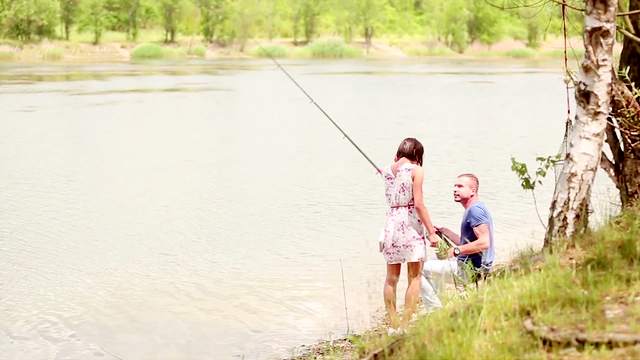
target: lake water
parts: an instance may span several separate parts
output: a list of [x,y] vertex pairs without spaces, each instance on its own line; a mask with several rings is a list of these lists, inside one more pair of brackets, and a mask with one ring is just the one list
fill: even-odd
[[[372,168],[274,65],[267,61],[220,61],[175,64],[64,66],[0,66],[0,354],[7,359],[118,359],[277,358],[289,355],[297,345],[343,336],[347,328],[340,264],[342,260],[349,323],[353,332],[370,327],[381,310],[385,262],[377,251],[377,238],[385,216],[383,185]],[[559,151],[567,104],[559,65],[551,64],[425,60],[421,61],[284,61],[285,66],[379,166],[390,163],[403,137],[418,137],[426,147],[424,197],[436,225],[457,228],[463,209],[451,199],[452,184],[457,174],[473,171],[480,179],[480,195],[495,217],[497,257],[503,262],[520,249],[541,246],[543,234],[530,195],[522,191],[510,167],[510,156],[533,163],[534,157]],[[593,204],[601,214],[613,211],[615,195],[610,183],[600,175]],[[552,189],[551,180],[537,193],[541,214],[545,220]]]

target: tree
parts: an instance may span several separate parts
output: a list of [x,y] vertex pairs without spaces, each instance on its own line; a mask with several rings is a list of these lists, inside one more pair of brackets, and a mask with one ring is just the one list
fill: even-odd
[[70,30],[71,26],[75,23],[79,1],[80,0],[60,0],[60,14],[61,20],[63,27],[65,40],[69,40],[70,36]]
[[[638,40],[640,32],[640,14],[633,14],[624,17],[625,30],[632,35],[635,35],[636,39],[631,36],[625,36],[623,42],[623,47],[620,59],[620,69],[623,70],[628,67],[629,67],[628,75],[630,82],[634,83],[636,87],[640,87],[640,41]],[[640,11],[640,0],[629,0],[629,11]]]
[[466,7],[465,0],[448,0],[444,6],[443,20],[443,24],[441,32],[446,42],[447,46],[461,53],[464,52],[469,44],[469,39],[467,26],[470,13]]
[[[611,159],[604,153],[602,157],[601,166],[611,178],[619,191],[620,200],[623,207],[629,206],[640,199],[640,131],[640,93],[639,89],[640,85],[640,40],[634,39],[640,32],[640,15],[636,14],[624,18],[620,27],[624,35],[622,52],[619,65],[620,79],[614,79],[612,102],[612,121],[607,124],[607,143],[611,151]],[[640,0],[629,0],[629,11],[640,10]]]
[[289,16],[288,12],[287,1],[283,0],[271,0],[266,2],[264,11],[265,25],[265,29],[267,36],[269,40],[273,40],[276,35],[281,32],[283,24],[283,20]]
[[182,15],[180,19],[179,25],[179,29],[181,33],[190,37],[191,40],[191,37],[199,32],[199,26],[201,22],[201,15],[198,7],[193,2],[189,1],[182,1],[181,4],[181,8],[180,12]]
[[569,237],[586,229],[588,218],[588,204],[594,179],[600,162],[609,110],[612,75],[613,53],[616,31],[616,14],[617,0],[586,0],[586,7],[584,37],[585,54],[579,70],[578,80],[576,85],[575,96],[577,106],[575,119],[568,136],[568,148],[556,186],[550,208],[549,222],[545,239],[545,246],[549,246],[557,237]]
[[30,41],[35,35],[39,38],[50,37],[54,36],[59,17],[59,8],[58,3],[54,0],[11,0],[13,1],[3,2],[6,9],[4,12],[4,19],[5,31],[9,37],[24,41]]
[[163,26],[165,33],[164,43],[171,43],[175,42],[176,32],[177,34],[179,20],[181,15],[181,0],[160,0],[160,12]]
[[216,31],[222,24],[225,19],[225,9],[228,5],[225,0],[198,0],[198,6],[200,10],[201,17],[200,20],[200,29],[204,38],[207,42],[211,43],[216,35]]
[[504,34],[504,23],[505,14],[501,10],[481,1],[480,2],[471,0],[470,7],[470,15],[467,23],[467,27],[469,34],[469,38],[471,42],[475,41],[479,41],[484,44],[492,45],[501,39]]
[[292,15],[294,43],[297,44],[300,33],[300,26],[302,26],[306,44],[310,42],[316,34],[317,30],[318,20],[322,10],[323,0],[294,0],[293,4],[294,8]]
[[93,33],[93,44],[95,45],[99,44],[103,33],[108,26],[110,19],[103,0],[83,0],[80,6],[79,12],[80,12],[79,25],[80,31],[89,31]]
[[127,24],[126,26],[127,38],[131,40],[136,41],[138,37],[139,29],[139,15],[141,7],[141,0],[132,0],[128,2],[128,6],[125,8],[127,12]]
[[335,0],[335,2],[332,6],[334,10],[335,23],[336,31],[342,35],[346,43],[350,43],[353,39],[354,32],[354,28],[357,27],[357,4],[358,0]]
[[357,5],[356,9],[358,17],[358,22],[362,29],[364,38],[367,45],[370,47],[376,28],[380,27],[383,19],[383,12],[386,1],[384,0],[357,0]]
[[234,30],[235,38],[239,46],[239,51],[243,52],[246,46],[248,39],[252,38],[255,34],[256,29],[261,26],[260,21],[261,17],[259,13],[260,9],[258,5],[259,0],[238,0],[234,3],[232,21]]

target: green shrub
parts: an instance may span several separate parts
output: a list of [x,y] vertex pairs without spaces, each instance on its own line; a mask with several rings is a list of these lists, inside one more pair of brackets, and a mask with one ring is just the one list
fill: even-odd
[[134,60],[146,60],[161,59],[165,57],[165,52],[162,47],[156,44],[150,43],[144,43],[139,45],[134,48],[131,54],[131,58]]
[[258,57],[265,57],[282,58],[287,57],[288,53],[285,47],[277,45],[268,45],[266,46],[261,46],[254,50],[254,55]]
[[358,57],[362,55],[361,51],[346,45],[342,40],[327,40],[325,41],[317,41],[305,47],[305,49],[309,56],[313,58],[349,58]]
[[204,58],[206,54],[207,49],[203,46],[202,45],[198,45],[198,46],[193,47],[188,50],[188,55],[197,57]]

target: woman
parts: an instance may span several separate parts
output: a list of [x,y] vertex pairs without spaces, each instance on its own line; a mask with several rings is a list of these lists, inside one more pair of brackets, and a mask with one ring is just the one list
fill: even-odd
[[[438,242],[435,230],[423,201],[423,193],[422,189],[424,174],[422,166],[424,149],[421,143],[414,138],[408,138],[403,140],[398,148],[394,162],[387,168],[382,170],[385,183],[385,195],[389,208],[385,225],[381,234],[380,249],[387,263],[387,274],[383,292],[386,310],[391,326],[390,332],[392,333],[405,328],[415,311],[420,289],[420,278],[426,251],[423,225],[427,231],[429,241],[433,247]],[[408,286],[406,291],[404,313],[401,322],[398,316],[396,308],[396,290],[402,263],[407,263],[408,273]]]

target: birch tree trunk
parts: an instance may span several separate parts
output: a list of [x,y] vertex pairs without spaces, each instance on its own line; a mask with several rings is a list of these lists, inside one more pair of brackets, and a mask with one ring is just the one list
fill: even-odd
[[585,53],[580,69],[575,91],[575,97],[577,106],[575,120],[568,137],[568,149],[550,207],[549,223],[545,240],[545,247],[550,246],[558,237],[569,237],[585,229],[588,222],[588,206],[593,183],[600,161],[609,111],[612,75],[611,71],[613,60],[612,52],[616,33],[616,21],[617,0],[586,0],[584,39]]

